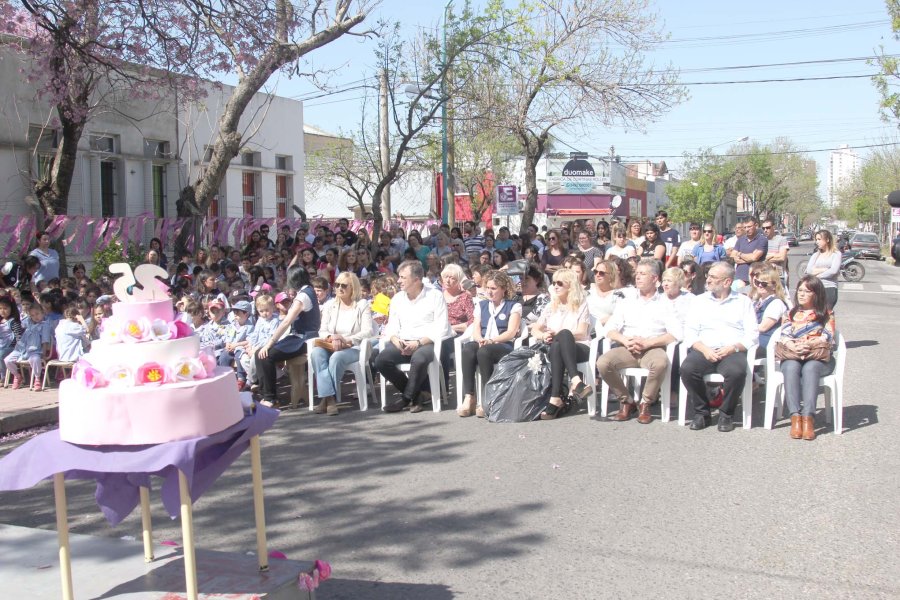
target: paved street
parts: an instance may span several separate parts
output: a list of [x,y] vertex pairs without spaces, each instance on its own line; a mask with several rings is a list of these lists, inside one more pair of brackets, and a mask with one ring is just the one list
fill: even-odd
[[[859,287],[842,286],[836,319],[848,342],[843,436],[836,436],[826,424],[820,395],[816,442],[790,441],[784,420],[771,431],[764,430],[760,398],[755,403],[753,430],[721,434],[713,428],[700,432],[656,421],[646,426],[589,419],[585,412],[553,422],[498,425],[457,417],[454,411],[390,414],[346,408],[335,418],[288,410],[263,442],[270,547],[292,558],[324,558],[334,566],[334,579],[320,587],[319,599],[580,598],[877,598],[900,597],[900,452],[900,409],[897,405],[900,268],[867,260],[867,276]],[[198,547],[246,553],[254,548],[248,457],[244,456],[195,507]],[[94,505],[92,485],[70,484],[69,501],[73,532],[112,537],[140,536],[139,514],[110,529]],[[2,495],[0,522],[49,529],[54,527],[52,490],[48,483],[35,489]],[[178,523],[168,520],[157,498],[153,498],[157,540],[180,540]],[[0,577],[11,594],[18,567],[0,559]],[[810,251],[812,245],[805,243],[791,255]]]

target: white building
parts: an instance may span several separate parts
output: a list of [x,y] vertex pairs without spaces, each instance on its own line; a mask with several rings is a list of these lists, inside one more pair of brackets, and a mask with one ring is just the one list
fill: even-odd
[[[181,188],[199,178],[209,159],[219,117],[233,87],[208,85],[208,96],[202,101],[180,109],[168,97],[158,102],[127,100],[91,117],[81,138],[68,204],[68,214],[112,217],[148,214],[159,218],[176,216],[176,202]],[[247,215],[259,217],[294,216],[292,205],[304,208],[304,160],[303,105],[299,101],[258,93],[244,114],[240,129],[250,139],[240,155],[232,161],[209,216],[236,217]],[[0,213],[20,216],[30,212],[25,200],[32,192],[30,183],[47,165],[56,145],[58,133],[50,126],[52,111],[48,104],[37,99],[36,89],[21,76],[22,60],[7,50],[0,50],[0,169]]]
[[827,201],[829,207],[834,207],[837,201],[836,194],[841,187],[850,181],[855,174],[858,173],[860,166],[860,157],[845,144],[839,147],[839,149],[830,153],[828,176]]

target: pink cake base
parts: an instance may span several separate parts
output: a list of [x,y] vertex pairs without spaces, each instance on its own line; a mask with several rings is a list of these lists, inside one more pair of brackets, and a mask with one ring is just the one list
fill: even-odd
[[140,302],[117,302],[112,305],[112,313],[114,317],[123,321],[132,320],[136,320],[145,317],[151,321],[158,319],[168,322],[174,320],[174,309],[171,299]]
[[202,380],[176,383],[158,387],[148,386],[124,388],[108,387],[93,389],[86,389],[71,379],[61,382],[59,396],[60,437],[63,441],[84,445],[142,445],[163,443],[211,435],[232,426],[243,418],[243,411],[233,371],[224,367],[217,369],[215,377]]

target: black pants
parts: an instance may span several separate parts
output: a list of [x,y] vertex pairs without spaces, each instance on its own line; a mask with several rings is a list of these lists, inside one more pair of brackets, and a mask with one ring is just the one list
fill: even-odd
[[463,380],[462,389],[464,394],[475,394],[475,371],[477,367],[482,379],[482,385],[486,384],[490,378],[496,365],[501,359],[513,350],[508,344],[494,343],[479,347],[477,342],[471,341],[462,345],[461,358],[462,380]]
[[276,364],[278,363],[305,353],[306,349],[305,344],[297,350],[293,352],[287,352],[274,347],[270,348],[265,359],[259,357],[258,352],[255,357],[257,376],[260,387],[260,392],[262,399],[275,403],[277,402]]
[[[724,398],[719,413],[732,417],[741,394],[747,377],[747,359],[746,352],[739,352],[732,354],[717,362],[710,362],[701,352],[689,348],[687,357],[681,366],[681,379],[685,386],[688,398],[695,411],[695,415],[710,416],[711,412],[705,384],[703,377],[708,374],[717,373],[724,377]],[[743,402],[751,402],[749,398]]]
[[836,304],[838,300],[838,287],[825,287],[826,301],[826,305],[829,311],[833,311]]
[[[566,373],[572,378],[577,375],[581,375],[577,369],[578,363],[587,361],[591,351],[586,345],[577,343],[571,331],[563,329],[555,334],[549,349],[549,355],[551,374],[551,397],[563,397],[563,380]],[[591,377],[583,376],[587,385],[592,385]]]
[[[400,390],[404,399],[412,403],[417,403],[419,394],[428,379],[428,367],[434,358],[434,345],[430,344],[419,347],[410,355],[402,355],[400,349],[388,341],[384,349],[380,351],[374,362],[375,370],[383,375],[396,389]],[[410,369],[408,375],[400,370],[399,365],[410,364]],[[432,402],[441,402],[440,398],[433,398]]]

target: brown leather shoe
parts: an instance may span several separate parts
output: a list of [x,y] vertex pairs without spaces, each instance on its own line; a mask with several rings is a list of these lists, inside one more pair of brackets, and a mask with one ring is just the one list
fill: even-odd
[[793,439],[802,439],[802,430],[801,419],[800,415],[792,415],[790,419],[791,419],[790,436]]
[[630,419],[632,413],[635,409],[635,405],[630,402],[621,401],[619,410],[612,418],[613,421],[626,421]]
[[637,421],[641,424],[648,424],[652,422],[653,418],[650,411],[650,406],[651,406],[649,402],[641,402],[639,409],[639,415]]
[[801,416],[802,433],[802,437],[804,440],[811,441],[815,439],[816,437],[814,420],[814,416]]

